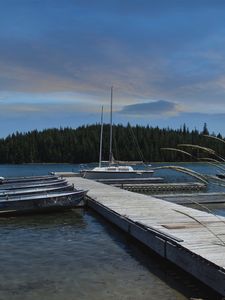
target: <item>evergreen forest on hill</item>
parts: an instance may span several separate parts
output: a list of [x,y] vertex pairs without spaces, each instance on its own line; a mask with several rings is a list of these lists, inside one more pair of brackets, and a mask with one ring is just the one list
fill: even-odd
[[[25,133],[16,133],[4,138],[0,139],[0,163],[80,163],[97,162],[99,155],[99,148],[100,124],[83,126],[74,129],[70,128],[48,129],[41,131],[36,130]],[[118,125],[113,125],[113,151],[115,159],[122,160],[143,160],[147,162],[182,161],[193,161],[193,159],[181,153],[170,151],[160,150],[165,147],[177,148],[177,144],[192,144],[212,148],[221,156],[225,156],[225,145],[219,141],[205,137],[204,134],[208,134],[207,124],[205,124],[202,131],[194,130],[190,131],[184,124],[182,128],[175,130],[169,128],[165,129],[154,128],[147,126],[128,126]],[[104,125],[103,142],[103,160],[108,160],[109,144],[109,125]],[[191,149],[183,148],[183,150],[191,152],[195,155]],[[209,154],[205,153],[205,157],[209,157]],[[222,138],[220,134],[216,136]]]

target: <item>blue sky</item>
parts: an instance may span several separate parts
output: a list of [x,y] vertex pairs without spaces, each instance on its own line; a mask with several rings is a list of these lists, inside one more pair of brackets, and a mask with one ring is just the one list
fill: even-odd
[[209,132],[225,133],[225,1],[221,0],[122,0],[79,0],[0,0],[0,137],[13,132],[64,126],[76,127],[80,125],[99,122],[101,106],[104,105],[106,123],[109,119],[108,115],[110,95],[110,87],[114,85],[114,122],[138,124],[154,126],[178,128],[185,123],[190,128],[202,129],[204,122],[208,124]]

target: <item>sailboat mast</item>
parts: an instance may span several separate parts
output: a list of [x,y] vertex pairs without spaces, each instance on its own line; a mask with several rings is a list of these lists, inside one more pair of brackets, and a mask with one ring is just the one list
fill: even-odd
[[101,167],[102,157],[102,150],[103,134],[103,107],[102,105],[101,116],[101,127],[100,138],[100,142],[99,157],[99,167]]
[[112,108],[113,92],[113,85],[111,88],[111,95],[110,110],[110,138],[109,153],[109,164],[113,163],[112,162],[113,157],[112,148]]

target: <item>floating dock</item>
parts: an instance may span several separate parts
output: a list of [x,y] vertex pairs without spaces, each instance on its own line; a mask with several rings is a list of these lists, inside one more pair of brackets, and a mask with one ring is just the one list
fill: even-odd
[[225,218],[190,208],[185,207],[149,196],[131,192],[83,178],[77,177],[68,177],[67,181],[82,189],[89,189],[87,196],[87,205],[96,211],[108,220],[123,230],[128,234],[141,242],[164,258],[178,266],[204,283],[225,297]]
[[150,193],[157,192],[166,192],[173,191],[177,192],[186,191],[199,191],[203,190],[207,188],[206,184],[201,183],[197,182],[173,183],[164,183],[164,178],[160,177],[152,177],[148,178],[137,178],[115,179],[99,179],[95,181],[106,184],[109,184],[129,191],[138,192]]
[[164,182],[164,178],[160,177],[151,177],[149,178],[132,178],[114,179],[98,179],[95,181],[102,183],[114,185],[134,184],[149,184],[162,183]]
[[114,186],[119,187],[126,190],[134,192],[144,192],[148,193],[159,192],[168,192],[172,191],[176,192],[187,191],[198,191],[206,189],[207,186],[204,184],[196,182],[191,182],[189,183],[155,183],[147,184],[149,183],[143,184],[138,184],[132,183],[126,184],[113,184]]

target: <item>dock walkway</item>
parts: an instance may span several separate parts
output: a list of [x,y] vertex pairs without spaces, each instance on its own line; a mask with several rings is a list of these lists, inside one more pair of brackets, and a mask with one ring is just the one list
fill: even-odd
[[77,177],[68,177],[67,181],[80,188],[89,189],[87,196],[87,204],[107,219],[163,257],[180,267],[187,272],[191,274],[221,294],[225,296],[225,218],[190,208],[185,207],[149,196],[138,194],[93,181]]

